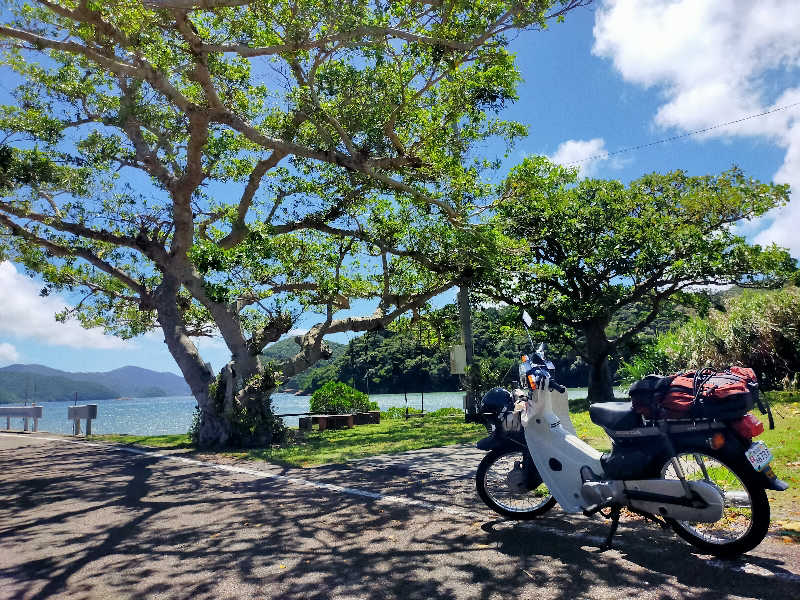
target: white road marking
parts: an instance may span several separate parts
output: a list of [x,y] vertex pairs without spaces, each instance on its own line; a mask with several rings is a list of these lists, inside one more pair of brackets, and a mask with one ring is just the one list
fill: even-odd
[[[81,440],[3,433],[3,435],[28,439],[35,439],[73,444],[115,450],[132,454],[175,461],[225,472],[249,475],[258,478],[270,479],[296,485],[373,499],[382,503],[404,506],[414,506],[472,519],[485,518],[484,514],[445,506],[420,500],[399,496],[382,494],[365,490],[281,475],[244,467],[217,464],[194,459],[108,443],[97,443]],[[753,563],[732,563],[716,559],[706,560],[705,564],[719,570],[752,575],[769,576],[789,582],[800,582],[800,575],[786,571],[777,572]],[[561,536],[568,534],[563,530],[528,521],[523,526],[539,531]],[[605,541],[604,537],[569,533],[570,537],[597,545]],[[646,552],[660,551],[647,549]]]

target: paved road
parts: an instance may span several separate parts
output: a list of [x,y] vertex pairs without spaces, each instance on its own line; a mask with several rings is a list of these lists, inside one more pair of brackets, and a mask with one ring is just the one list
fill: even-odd
[[800,546],[771,539],[742,561],[725,562],[698,555],[672,534],[635,522],[623,524],[614,550],[599,553],[595,543],[606,532],[604,522],[554,515],[529,524],[500,521],[477,500],[471,478],[482,453],[463,447],[420,451],[316,469],[287,469],[248,462],[217,466],[202,463],[203,456],[136,454],[119,447],[41,439],[45,436],[0,434],[0,598],[171,598],[202,599],[279,598],[396,598],[409,599],[606,598],[800,598]]

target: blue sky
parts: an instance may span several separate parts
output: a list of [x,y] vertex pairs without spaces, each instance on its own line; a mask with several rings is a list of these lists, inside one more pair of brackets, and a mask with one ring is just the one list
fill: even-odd
[[[512,43],[523,78],[519,102],[508,107],[503,116],[529,124],[529,138],[520,141],[508,162],[509,167],[526,155],[543,154],[565,163],[702,129],[800,102],[800,4],[796,0],[728,1],[720,3],[702,0],[608,0],[571,13],[564,24],[553,24],[548,31],[523,33]],[[38,286],[9,263],[0,264],[0,364],[36,362],[67,370],[106,370],[129,364],[164,371],[179,372],[157,332],[127,343],[75,325],[54,323],[51,316],[68,301],[60,298],[39,299]],[[718,173],[736,163],[752,178],[789,184],[800,190],[800,105],[703,134],[604,159],[580,163],[583,175],[628,181],[649,172],[683,169],[692,174]],[[776,241],[800,258],[800,201],[799,197],[789,207],[743,229],[749,239],[762,243]],[[224,346],[217,340],[201,340],[200,351],[217,369],[228,359]],[[372,310],[365,302],[353,309]]]

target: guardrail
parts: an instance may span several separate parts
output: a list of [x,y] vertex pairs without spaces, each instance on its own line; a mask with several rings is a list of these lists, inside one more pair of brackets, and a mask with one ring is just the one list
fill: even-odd
[[68,406],[68,420],[72,420],[74,423],[73,428],[73,435],[80,435],[81,431],[80,422],[81,418],[86,420],[86,435],[91,435],[91,420],[97,418],[97,404],[91,404],[87,405]]
[[33,418],[33,431],[38,432],[38,420],[42,418],[43,410],[43,406],[30,405],[32,406],[0,406],[0,418],[6,416],[6,430],[11,430],[10,423],[12,417],[17,418],[23,418],[24,426],[24,431],[28,431],[29,425],[29,419]]

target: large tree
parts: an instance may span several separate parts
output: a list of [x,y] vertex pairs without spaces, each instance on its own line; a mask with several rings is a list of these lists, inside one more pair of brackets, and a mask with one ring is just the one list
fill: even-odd
[[[10,2],[0,25],[4,82],[15,86],[12,105],[0,107],[0,127],[20,162],[45,155],[59,176],[21,181],[0,202],[4,253],[44,278],[48,288],[83,292],[74,310],[63,314],[128,338],[158,327],[200,406],[199,442],[203,445],[268,442],[275,427],[268,400],[277,378],[291,376],[325,355],[324,334],[377,329],[448,288],[461,275],[453,249],[470,243],[470,213],[485,190],[480,178],[493,161],[469,154],[474,144],[494,135],[510,141],[525,129],[490,116],[514,97],[518,74],[506,47],[510,33],[539,28],[587,0],[533,0],[356,2],[245,0],[61,1]],[[301,352],[275,369],[264,369],[258,357],[265,345],[289,332],[303,310],[321,314],[320,321],[301,337]],[[231,351],[231,361],[216,379],[191,337],[218,333]],[[355,297],[377,299],[373,315],[341,315]]]
[[[589,401],[602,401],[614,398],[607,358],[632,341],[659,316],[666,307],[682,302],[694,302],[704,286],[733,285],[748,287],[773,287],[781,285],[795,270],[795,261],[783,250],[773,245],[765,248],[749,244],[738,232],[736,226],[788,202],[788,186],[761,183],[747,177],[736,167],[717,176],[689,176],[681,171],[647,175],[626,185],[618,181],[591,179],[578,180],[576,170],[554,165],[542,157],[527,159],[512,171],[504,183],[496,207],[496,226],[518,246],[505,266],[491,270],[480,289],[489,296],[530,310],[540,327],[554,337],[571,343],[591,367]],[[609,328],[613,317],[624,311],[627,315],[615,324],[613,335]]]

